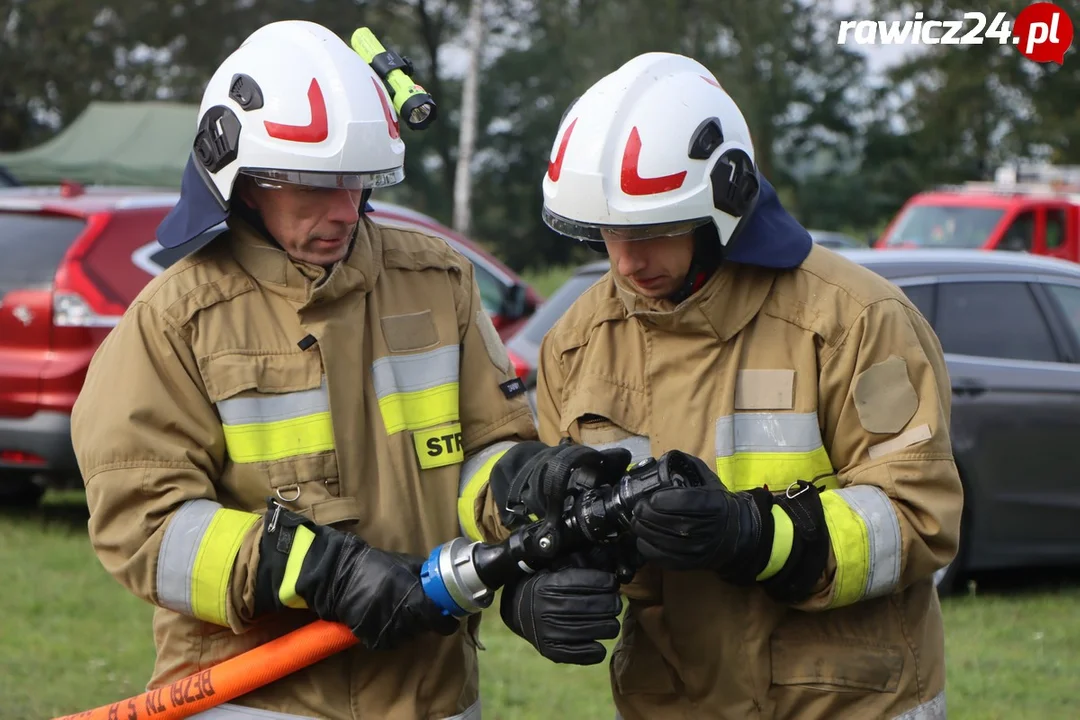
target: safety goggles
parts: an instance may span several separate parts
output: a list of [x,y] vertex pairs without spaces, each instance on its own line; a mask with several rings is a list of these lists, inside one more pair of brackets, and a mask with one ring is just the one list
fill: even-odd
[[390,186],[401,182],[404,178],[404,168],[398,167],[391,170],[359,173],[336,173],[256,168],[244,168],[241,173],[251,177],[258,187],[268,189],[281,189],[287,186],[297,186],[315,189],[326,189],[363,190]]

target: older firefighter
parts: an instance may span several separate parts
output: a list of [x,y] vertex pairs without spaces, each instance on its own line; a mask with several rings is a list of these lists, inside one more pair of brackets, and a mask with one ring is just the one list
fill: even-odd
[[[370,190],[402,181],[404,153],[396,116],[379,76],[339,38],[319,25],[288,20],[257,30],[218,68],[205,90],[192,157],[184,174],[180,203],[157,231],[161,245],[190,253],[149,284],[99,349],[73,413],[73,439],[88,494],[90,537],[103,566],[132,592],[157,606],[154,623],[157,660],[149,688],[161,687],[319,618],[346,623],[362,643],[199,717],[256,718],[480,718],[476,643],[479,615],[460,626],[424,596],[417,572],[430,549],[459,535],[458,504],[472,508],[489,476],[568,472],[567,450],[537,443],[530,410],[497,333],[481,305],[470,263],[437,238],[378,226],[363,215]],[[619,613],[618,587],[610,574],[570,568],[544,577],[590,572],[611,580],[597,595]],[[224,221],[228,229],[199,247],[196,238]],[[496,512],[478,512],[483,527],[498,525]]]
[[566,437],[597,448],[624,446],[641,458],[679,449],[693,455],[705,487],[661,490],[637,504],[630,532],[645,563],[626,590],[630,607],[609,669],[617,711],[627,720],[678,718],[945,718],[945,670],[942,614],[931,576],[951,560],[957,548],[963,494],[949,438],[950,384],[940,345],[925,319],[893,284],[823,248],[786,212],[757,168],[749,129],[738,107],[706,67],[684,56],[652,52],[635,58],[591,87],[563,116],[544,183],[544,220],[554,230],[608,252],[612,271],[584,293],[545,337],[539,361],[538,408],[541,439],[553,444]]

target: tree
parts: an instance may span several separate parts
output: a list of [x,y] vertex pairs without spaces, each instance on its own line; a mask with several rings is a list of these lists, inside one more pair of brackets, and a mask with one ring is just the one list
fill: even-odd
[[461,233],[466,234],[470,231],[471,217],[470,193],[472,180],[471,167],[474,151],[477,122],[477,89],[483,32],[483,0],[472,0],[471,4],[467,29],[468,39],[468,65],[463,84],[461,107],[461,116],[457,165],[454,186],[454,207],[453,228]]

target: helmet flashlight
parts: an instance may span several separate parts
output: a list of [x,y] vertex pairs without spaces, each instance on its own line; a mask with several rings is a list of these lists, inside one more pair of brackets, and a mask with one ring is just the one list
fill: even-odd
[[435,102],[425,89],[413,81],[410,75],[413,71],[412,63],[395,52],[386,49],[366,26],[355,30],[350,41],[351,47],[367,62],[383,81],[391,95],[391,100],[399,116],[414,130],[424,129],[434,121],[437,115]]

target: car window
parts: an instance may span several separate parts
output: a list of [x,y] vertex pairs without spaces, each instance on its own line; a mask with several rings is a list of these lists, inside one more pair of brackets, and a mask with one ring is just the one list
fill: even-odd
[[1048,326],[1029,286],[1021,282],[959,282],[941,284],[938,289],[937,314],[935,328],[945,352],[1006,359],[1055,362],[1060,360]]
[[1064,243],[1066,223],[1066,218],[1065,209],[1047,209],[1046,214],[1045,241],[1047,249],[1052,250],[1060,248]]
[[1035,224],[1035,212],[1029,210],[1018,214],[1003,234],[997,247],[1002,250],[1021,252],[1031,252],[1034,246]]
[[84,219],[61,216],[21,213],[0,213],[0,251],[5,259],[0,265],[0,296],[14,289],[31,289],[50,285],[64,255],[85,227]]
[[484,310],[490,315],[498,313],[502,308],[506,292],[505,286],[490,272],[481,265],[473,262],[475,270],[474,274]]
[[1057,301],[1073,333],[1078,345],[1080,345],[1080,287],[1062,285],[1058,284],[1047,284],[1045,286]]
[[986,242],[1004,214],[1004,210],[999,208],[920,204],[909,206],[897,220],[886,242],[887,247],[965,248],[979,248]]
[[935,321],[935,285],[931,284],[901,286],[902,290],[925,318],[933,325]]
[[580,295],[599,279],[600,274],[587,273],[576,274],[563,283],[538,309],[521,330],[522,335],[529,341],[537,345],[541,343],[544,336]]

